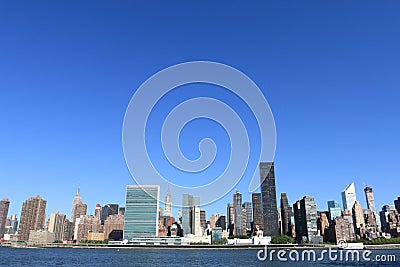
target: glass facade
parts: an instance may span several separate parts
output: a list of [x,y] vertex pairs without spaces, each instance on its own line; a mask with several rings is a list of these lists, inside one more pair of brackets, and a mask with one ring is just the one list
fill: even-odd
[[281,214],[282,230],[282,234],[290,236],[292,236],[292,227],[291,218],[293,215],[293,213],[288,201],[288,199],[286,193],[281,193]]
[[274,236],[279,235],[277,202],[276,199],[275,172],[274,174],[274,162],[261,162],[260,165],[260,172],[261,188],[262,198],[263,216],[264,232],[264,236]]
[[192,234],[196,236],[201,236],[202,234],[201,224],[200,217],[200,198],[187,194],[183,194],[182,201],[182,226],[183,234],[186,235]]
[[262,230],[263,228],[263,219],[261,199],[261,193],[253,193],[252,196],[253,214],[253,225],[254,227],[259,226]]
[[353,207],[356,200],[356,195],[355,186],[353,182],[346,187],[342,193],[343,209],[346,210],[346,209],[351,211]]
[[147,237],[156,237],[158,233],[158,225],[159,193],[160,189],[158,185],[146,185],[138,186],[128,185],[126,192],[126,202],[124,220],[124,239],[131,240],[134,238]]
[[233,203],[235,215],[234,226],[234,234],[237,235],[242,235],[244,234],[243,229],[242,207],[242,195],[238,189],[234,195],[233,193]]
[[328,208],[330,219],[332,221],[335,219],[333,218],[340,217],[342,214],[340,206],[339,208],[339,203],[333,200],[327,202]]

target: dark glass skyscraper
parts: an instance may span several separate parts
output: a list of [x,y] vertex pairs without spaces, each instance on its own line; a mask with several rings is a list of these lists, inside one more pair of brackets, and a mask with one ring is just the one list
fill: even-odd
[[296,239],[297,242],[308,241],[312,241],[313,237],[317,236],[318,231],[317,226],[317,211],[315,203],[313,198],[309,196],[305,196],[300,200],[296,201],[296,202],[293,206],[294,217],[295,221]]
[[226,229],[226,217],[223,215],[221,215],[217,220],[215,224],[216,227],[221,227],[224,232]]
[[278,218],[277,204],[276,197],[275,172],[274,174],[274,162],[260,162],[260,174],[261,188],[262,200],[263,214],[264,236],[274,236],[279,235]]
[[255,229],[257,225],[261,228],[263,228],[263,217],[262,208],[261,193],[253,193],[252,196],[253,214],[253,225]]
[[282,234],[290,236],[292,236],[292,225],[291,218],[293,215],[292,209],[289,204],[286,193],[281,193],[281,212],[282,230]]

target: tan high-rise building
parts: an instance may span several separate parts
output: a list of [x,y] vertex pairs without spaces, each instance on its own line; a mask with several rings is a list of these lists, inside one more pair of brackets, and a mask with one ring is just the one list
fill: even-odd
[[6,222],[9,207],[10,203],[11,202],[7,199],[2,199],[0,202],[0,238],[3,238],[5,232]]
[[321,237],[322,236],[324,236],[326,231],[329,227],[329,221],[326,213],[324,212],[323,211],[320,215],[320,217],[318,219],[318,225]]
[[28,241],[29,237],[30,230],[39,230],[43,229],[45,221],[45,215],[46,201],[39,196],[35,197],[31,197],[23,203],[18,233],[19,233],[19,240]]
[[102,208],[100,204],[96,204],[95,211],[95,217],[99,219],[100,221],[102,217]]
[[62,214],[61,215],[58,211],[56,212],[51,214],[49,223],[48,230],[50,233],[54,233],[54,240],[57,240],[62,241],[64,236],[64,225],[66,217],[66,215]]
[[79,219],[82,215],[86,215],[87,211],[87,205],[82,203],[78,203],[75,207],[75,213],[74,215],[75,221],[78,217]]
[[356,200],[353,207],[353,219],[355,231],[355,233],[361,236],[363,228],[365,227],[365,222],[364,217],[363,210],[359,201]]
[[371,210],[373,216],[375,220],[375,224],[379,227],[380,227],[380,221],[375,205],[374,197],[372,188],[368,186],[366,186],[364,190],[366,198],[367,206],[368,209]]
[[116,214],[114,215],[109,215],[107,219],[105,220],[104,225],[104,238],[107,239],[109,238],[109,234],[114,230],[123,230],[124,228],[124,215]]

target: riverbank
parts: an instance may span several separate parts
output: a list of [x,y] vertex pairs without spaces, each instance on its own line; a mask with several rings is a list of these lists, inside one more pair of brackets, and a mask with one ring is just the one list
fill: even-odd
[[[53,243],[43,244],[31,244],[27,245],[18,243],[2,243],[2,247],[19,248],[70,248],[97,249],[156,249],[154,248],[161,249],[209,249],[213,250],[218,249],[258,249],[266,247],[263,245],[202,245],[198,245],[194,244],[190,245],[134,245],[128,244],[124,245],[120,244],[57,244]],[[308,249],[306,248],[321,249],[326,248],[326,245],[318,244],[297,245],[297,244],[276,244],[272,245],[268,245],[268,248],[283,249]]]
[[[27,245],[18,243],[1,243],[0,246],[4,247],[15,248],[59,248],[94,249],[161,249],[174,250],[178,249],[195,250],[220,250],[226,249],[230,250],[241,249],[261,249],[265,247],[265,245],[191,245],[137,245],[103,244],[57,244],[53,243],[45,244],[31,244]],[[337,245],[317,244],[272,244],[267,246],[270,249],[283,249],[283,250],[300,249],[338,249]],[[400,250],[400,244],[386,244],[382,245],[365,245],[363,249],[374,250]]]

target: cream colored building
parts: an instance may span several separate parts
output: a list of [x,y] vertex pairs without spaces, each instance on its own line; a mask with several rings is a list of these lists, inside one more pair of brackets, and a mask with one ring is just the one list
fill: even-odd
[[88,235],[87,240],[103,241],[104,239],[104,233],[94,232],[89,232]]
[[55,241],[54,237],[54,233],[52,233],[48,231],[41,230],[35,231],[37,230],[31,230],[29,234],[29,238],[28,242],[35,243],[52,243]]

